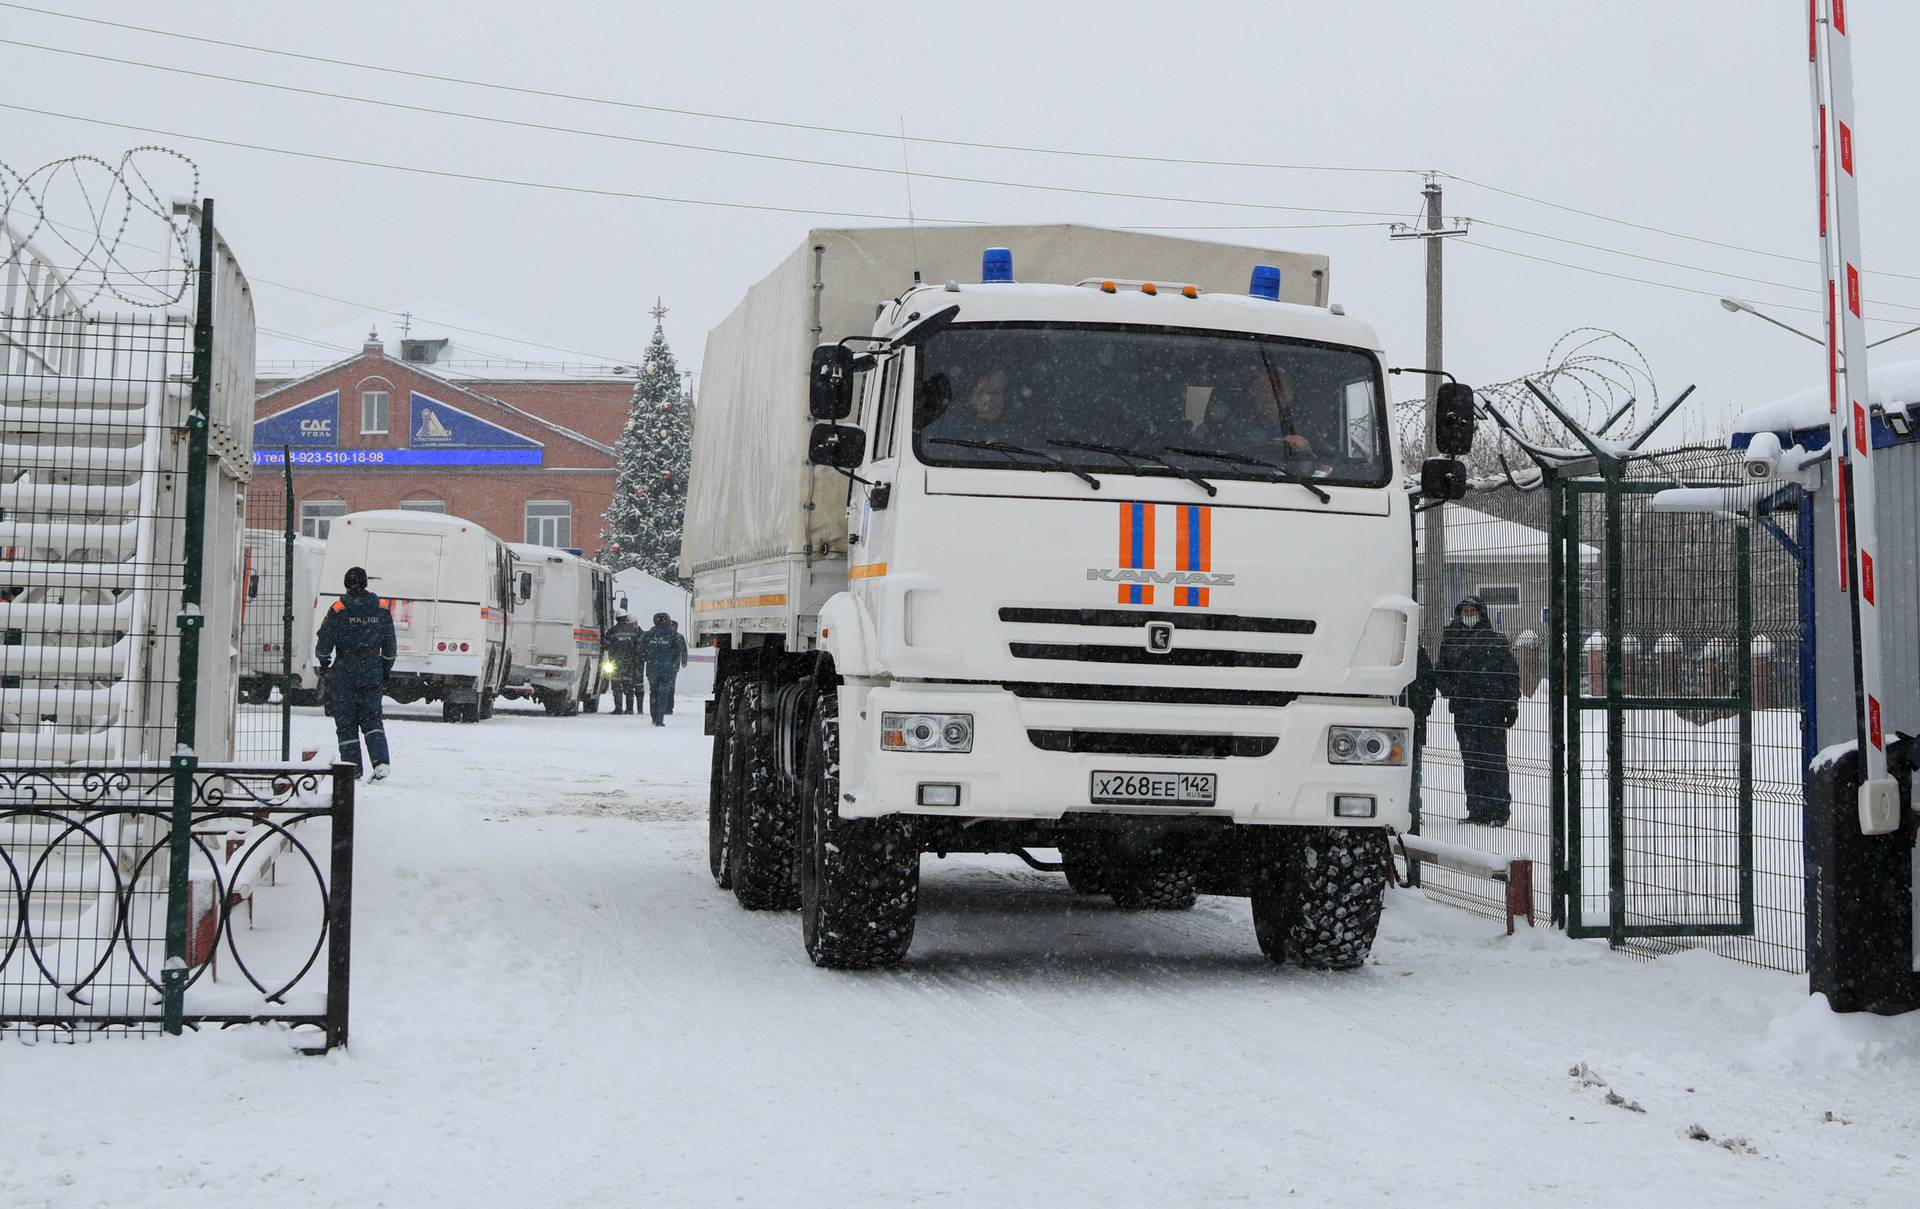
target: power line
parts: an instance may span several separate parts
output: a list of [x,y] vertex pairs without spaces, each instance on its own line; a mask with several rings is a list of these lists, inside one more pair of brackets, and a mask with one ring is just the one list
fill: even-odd
[[[1672,238],[1808,266],[1817,266],[1818,260],[1730,243],[1624,219],[1564,204],[1442,171],[1437,174],[1459,183],[1518,200],[1605,222]],[[1920,281],[1920,276],[1882,271],[1882,275]]]
[[[663,114],[836,135],[898,141],[899,133],[790,121],[665,106],[509,84],[502,82],[444,75],[220,39],[63,12],[0,0],[1,7],[40,15],[180,40],[328,65],[454,85]],[[1284,163],[1159,156],[1132,153],[1102,152],[920,136],[912,136],[909,142],[977,149],[1084,158],[1197,166],[1336,173],[1405,175],[1418,173],[1419,169]]]
[[[470,328],[422,315],[416,316],[437,327],[526,346],[601,360],[613,365],[623,364],[635,358],[608,357],[604,354],[549,344],[514,335]],[[254,275],[248,274],[250,284],[265,285],[359,309],[396,317],[410,312],[343,297]],[[493,350],[473,346],[477,351],[486,352],[502,361],[515,361],[532,364],[528,358],[515,358]],[[147,271],[145,275],[127,269],[124,275],[139,279],[157,272],[185,272],[177,267]],[[50,219],[43,219],[48,225],[83,234],[88,230]],[[336,347],[270,329],[260,330],[328,348]],[[123,241],[118,246],[158,254],[160,250]]]
[[[0,0],[1,8],[218,47],[440,83],[670,115],[872,139],[898,140],[897,132],[788,121],[658,105],[419,71],[226,40],[63,12]],[[910,142],[965,148],[1132,162],[1287,171],[1398,175],[1419,174],[1420,169],[1341,165],[1302,164],[1163,156],[912,136]],[[1817,265],[1813,259],[1722,241],[1608,215],[1443,171],[1435,171],[1439,176],[1519,201],[1662,236],[1803,265]],[[1920,281],[1920,275],[1873,269],[1873,275]],[[160,68],[224,79],[233,78],[172,68]],[[724,154],[753,154],[706,148]],[[1175,227],[1145,227],[1151,230],[1184,229]],[[83,53],[38,46],[60,53]],[[262,83],[295,91],[313,91]],[[892,171],[861,167],[868,171]]]
[[[1673,260],[1669,258],[1640,254],[1612,247],[1571,239],[1482,219],[1468,219],[1474,224],[1621,257],[1750,283],[1791,290],[1797,292],[1820,294],[1820,289],[1812,284],[1804,286],[1765,278],[1754,277]],[[1881,276],[1904,277],[1908,275],[1882,272]],[[1874,305],[1896,307],[1901,304],[1877,302]]]
[[[761,152],[530,121],[380,99],[152,63],[10,39],[0,38],[0,44],[288,93],[521,129],[756,160],[900,177],[902,168]],[[1221,199],[1146,194],[921,171],[917,176],[945,182],[1123,199],[1302,213],[1391,217],[1391,212],[1299,206]]]
[[[1556,260],[1490,244],[1469,236],[1458,240],[1460,244],[1509,256],[1622,281],[1717,299],[1722,296],[1719,292],[1614,273],[1568,262]],[[1764,305],[1778,309],[1818,315],[1825,315],[1822,309],[1766,300]],[[1896,322],[1876,317],[1873,321]]]
[[[900,215],[785,206],[656,195],[621,190],[506,178],[318,153],[210,137],[0,102],[0,109],[165,137],[323,162],[373,168],[434,177],[581,195],[728,209],[886,221],[904,221]],[[934,219],[926,220],[957,225],[974,225],[963,220]]]

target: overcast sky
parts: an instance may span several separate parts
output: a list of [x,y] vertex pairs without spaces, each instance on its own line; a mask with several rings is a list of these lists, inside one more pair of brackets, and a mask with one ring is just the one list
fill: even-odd
[[[1541,364],[1558,336],[1584,324],[1614,329],[1644,350],[1665,396],[1699,382],[1694,422],[1816,381],[1824,355],[1814,345],[1715,304],[1723,292],[1769,304],[1795,326],[1819,326],[1804,0],[1672,0],[1276,3],[738,4],[426,2],[307,5],[209,0],[188,7],[40,0],[36,7],[363,63],[704,113],[965,141],[1166,157],[1410,170],[1373,173],[1206,167],[910,143],[915,211],[925,219],[1194,226],[1385,222],[1418,211],[1421,169],[1753,251],[1737,251],[1607,222],[1448,179],[1446,210],[1480,222],[1447,247],[1447,365],[1470,382],[1508,378]],[[685,363],[696,364],[705,332],[813,226],[870,225],[871,220],[571,194],[309,160],[209,143],[209,138],[455,172],[707,201],[894,216],[906,213],[900,141],[505,93],[191,42],[0,7],[0,38],[388,101],[701,146],[878,167],[874,173],[539,131],[216,81],[0,44],[0,102],[171,131],[155,135],[0,109],[0,158],[21,171],[57,157],[160,141],[188,152],[249,275],[354,301],[346,306],[262,283],[255,295],[263,327],[308,333],[379,309],[433,296],[581,352],[629,361],[644,343],[656,294],[670,306],[666,331]],[[1911,51],[1920,44],[1920,4],[1859,0],[1854,15],[1868,312],[1870,338],[1920,324],[1920,228],[1908,216],[1920,188]],[[1379,327],[1392,360],[1418,365],[1423,337],[1423,252],[1377,226],[1219,231],[1219,239],[1330,254],[1334,300]],[[932,174],[1241,203],[1191,204],[933,180]],[[1493,248],[1585,266],[1629,281],[1518,258]],[[1920,358],[1920,335],[1875,355]],[[1318,215],[1259,205],[1380,213]]]

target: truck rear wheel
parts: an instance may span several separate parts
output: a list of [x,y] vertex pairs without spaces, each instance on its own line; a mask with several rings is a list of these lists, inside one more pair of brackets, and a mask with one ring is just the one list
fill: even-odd
[[712,747],[712,764],[710,777],[708,846],[710,873],[721,890],[732,888],[732,866],[730,850],[732,812],[728,786],[738,783],[738,775],[730,772],[731,762],[735,757],[733,728],[729,723],[737,706],[738,681],[728,681],[720,687],[715,712],[717,724]]
[[1290,960],[1308,969],[1349,970],[1363,965],[1370,951],[1384,906],[1388,849],[1385,831],[1371,828],[1294,828],[1269,838],[1274,849],[1255,885],[1251,903],[1257,939],[1263,953],[1276,964]]
[[912,940],[916,910],[920,852],[907,822],[897,818],[843,820],[838,814],[840,780],[837,693],[830,687],[819,694],[811,727],[799,854],[803,942],[813,963],[822,967],[854,969],[893,965],[904,959]]
[[795,845],[799,811],[782,788],[773,764],[772,739],[757,722],[765,707],[765,686],[756,682],[745,687],[731,720],[732,744],[741,755],[729,768],[738,777],[731,793],[730,851],[732,887],[742,906],[750,910],[790,910],[798,905],[798,888],[795,882]]

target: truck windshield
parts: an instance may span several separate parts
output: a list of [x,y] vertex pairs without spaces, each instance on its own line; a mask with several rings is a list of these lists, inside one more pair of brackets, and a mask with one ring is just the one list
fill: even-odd
[[[1366,350],[1298,340],[1187,329],[1015,322],[953,326],[918,347],[913,416],[915,452],[923,464],[1048,471],[1048,463],[958,441],[1048,449],[1080,467],[1100,472],[1174,475],[1198,468],[1208,479],[1273,479],[1279,466],[1286,474],[1339,485],[1382,486],[1391,472],[1378,360]],[[1101,442],[1170,463],[1157,466],[1063,443]]]

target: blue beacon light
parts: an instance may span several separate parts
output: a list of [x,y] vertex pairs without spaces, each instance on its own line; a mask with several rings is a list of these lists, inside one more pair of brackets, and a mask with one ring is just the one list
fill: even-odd
[[1281,274],[1277,267],[1268,265],[1255,265],[1252,270],[1249,291],[1250,296],[1278,302],[1280,294]]
[[981,279],[983,283],[1010,283],[1014,281],[1012,255],[1009,248],[989,248],[984,250],[982,258],[982,274]]

